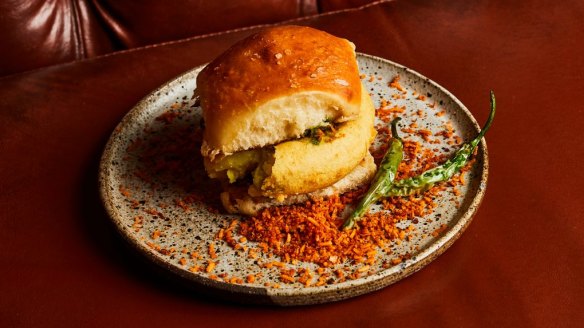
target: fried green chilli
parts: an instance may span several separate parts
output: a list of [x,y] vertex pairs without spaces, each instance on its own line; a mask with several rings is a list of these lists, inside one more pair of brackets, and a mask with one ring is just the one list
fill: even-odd
[[357,220],[366,213],[370,206],[381,198],[385,196],[391,187],[396,175],[399,165],[403,158],[403,143],[397,132],[397,123],[400,119],[399,117],[392,120],[391,124],[392,138],[388,150],[384,156],[376,173],[373,179],[373,183],[359,203],[352,214],[347,218],[342,227],[344,229],[348,229],[352,228]]
[[[429,189],[437,183],[449,180],[455,174],[461,170],[468,162],[474,151],[490,127],[494,119],[496,108],[496,102],[494,92],[490,91],[490,114],[484,126],[475,138],[461,146],[454,156],[442,164],[426,171],[416,176],[394,182],[395,175],[394,164],[396,169],[403,157],[403,151],[398,153],[393,147],[394,141],[397,135],[394,131],[394,121],[392,121],[392,139],[390,147],[383,160],[370,188],[357,206],[355,210],[345,221],[342,227],[344,229],[350,229],[366,212],[369,205],[383,197],[408,196],[414,194],[420,193]],[[391,165],[385,165],[382,163],[391,163]]]

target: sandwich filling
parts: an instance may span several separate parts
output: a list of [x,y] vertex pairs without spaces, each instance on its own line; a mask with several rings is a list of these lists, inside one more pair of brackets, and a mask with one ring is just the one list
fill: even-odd
[[327,120],[305,131],[301,138],[285,141],[274,145],[240,151],[229,155],[218,156],[214,158],[205,158],[205,166],[209,176],[232,184],[240,181],[250,183],[249,194],[254,195],[280,198],[284,195],[307,193],[330,186],[342,178],[355,168],[368,153],[368,149],[375,135],[373,124],[374,116],[374,109],[370,98],[366,92],[362,92],[362,104],[360,114],[356,119],[340,123],[333,123]]
[[[205,160],[205,167],[210,178],[225,180],[230,183],[234,183],[247,177],[251,174],[253,185],[260,189],[265,178],[271,174],[271,169],[274,162],[274,147],[263,147],[265,148],[250,149],[223,156],[212,161],[207,158]],[[335,138],[340,136],[337,130],[340,126],[329,121],[331,120],[326,120],[317,126],[306,130],[303,134],[302,142],[309,142],[314,145],[319,145],[323,143],[332,142]]]
[[253,149],[237,152],[233,154],[222,157],[213,161],[205,158],[205,167],[209,177],[222,180],[226,180],[230,183],[234,183],[247,177],[250,172],[254,186],[260,187],[265,177],[270,174],[273,163],[273,149],[267,148],[260,148],[258,149]]

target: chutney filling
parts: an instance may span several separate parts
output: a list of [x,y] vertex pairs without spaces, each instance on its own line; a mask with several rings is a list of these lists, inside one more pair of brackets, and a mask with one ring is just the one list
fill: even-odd
[[[263,147],[265,148],[252,149],[241,151],[228,155],[224,156],[213,161],[205,160],[205,166],[208,173],[209,177],[224,180],[233,183],[250,176],[254,186],[261,189],[262,184],[265,178],[271,174],[271,169],[274,163],[274,147]],[[327,120],[316,126],[306,130],[301,138],[315,145],[332,140],[336,135],[337,129],[336,125]]]

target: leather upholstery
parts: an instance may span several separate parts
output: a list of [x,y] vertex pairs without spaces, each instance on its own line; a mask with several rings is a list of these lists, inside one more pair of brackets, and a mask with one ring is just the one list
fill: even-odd
[[320,0],[319,3],[319,10],[322,12],[328,12],[347,9],[350,8],[354,8],[362,6],[367,5],[374,1],[368,0]]
[[486,138],[489,150],[489,179],[485,197],[471,225],[445,253],[417,273],[385,289],[353,299],[325,305],[288,308],[249,306],[215,301],[149,265],[120,238],[103,209],[97,190],[98,165],[106,140],[129,109],[150,92],[178,74],[206,62],[254,30],[248,29],[151,47],[145,47],[0,78],[0,323],[0,327],[279,327],[581,327],[584,320],[584,205],[582,188],[584,184],[582,128],[584,113],[581,96],[584,84],[584,2],[580,0],[556,1],[542,0],[395,0],[358,9],[304,19],[298,22],[353,40],[359,51],[396,61],[442,84],[463,102],[479,122],[483,122],[488,112],[488,90],[496,91],[499,112]]
[[174,40],[247,26],[266,23],[273,23],[306,15],[317,13],[315,1],[287,0],[258,0],[250,1],[240,0],[236,1],[180,0],[170,1],[148,0],[140,1],[94,0],[96,12],[102,17],[106,29],[112,32],[112,36],[124,48],[131,48],[170,40]]
[[56,0],[28,0],[24,1],[14,0],[0,1],[0,29],[2,36],[0,40],[0,76],[62,62],[91,57],[113,51],[115,48],[107,33],[102,28],[90,4],[85,1],[77,0],[72,1]]
[[139,1],[125,0],[0,0],[0,30],[2,34],[0,41],[0,76],[12,74],[53,64],[94,57],[115,51],[197,36],[261,24],[274,23],[317,14],[321,12],[341,9],[364,4],[373,0],[213,0],[176,0],[170,1],[148,0]]

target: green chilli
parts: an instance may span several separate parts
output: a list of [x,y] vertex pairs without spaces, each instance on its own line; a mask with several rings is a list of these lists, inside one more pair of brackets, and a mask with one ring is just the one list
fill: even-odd
[[390,189],[395,178],[398,167],[403,158],[403,143],[397,132],[397,122],[401,119],[398,117],[391,121],[392,138],[387,152],[382,160],[374,178],[372,184],[367,192],[356,207],[354,211],[345,221],[341,229],[351,229],[357,221],[366,213],[370,205],[374,203],[386,194]]
[[495,115],[496,107],[496,103],[494,94],[491,90],[490,97],[490,114],[486,123],[476,138],[467,143],[463,144],[459,150],[455,153],[453,157],[445,162],[441,165],[426,171],[417,176],[401,180],[393,183],[391,187],[385,191],[384,197],[401,196],[406,196],[422,192],[430,188],[437,183],[449,180],[455,174],[466,165],[469,159],[479,143],[492,124]]
[[486,123],[477,136],[469,142],[462,145],[452,158],[448,160],[441,165],[428,170],[417,176],[412,177],[394,182],[398,167],[403,158],[403,143],[398,135],[396,126],[399,118],[394,119],[391,123],[392,133],[392,139],[388,150],[384,157],[369,189],[356,207],[353,213],[347,218],[342,226],[343,229],[351,229],[355,224],[367,211],[369,206],[383,197],[406,196],[422,192],[430,188],[437,183],[449,180],[455,174],[461,170],[468,162],[474,151],[492,124],[496,110],[496,102],[494,92],[490,91],[490,113]]

